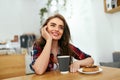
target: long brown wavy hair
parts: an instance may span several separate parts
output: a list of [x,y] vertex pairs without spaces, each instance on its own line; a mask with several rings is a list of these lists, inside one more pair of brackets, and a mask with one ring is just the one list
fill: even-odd
[[[70,44],[69,43],[71,39],[71,35],[70,32],[69,27],[65,19],[62,15],[58,14],[56,14],[54,15],[49,17],[42,26],[41,28],[43,28],[46,24],[47,26],[47,24],[50,20],[54,18],[58,18],[63,21],[64,25],[64,30],[63,34],[61,38],[58,42],[58,44],[60,48],[60,55],[72,55],[70,54],[74,52],[70,49]],[[41,35],[39,40],[37,40],[36,44],[37,42],[37,46],[38,45],[43,48],[44,48],[44,47],[46,43],[46,41]],[[40,32],[41,34],[41,30],[40,28]]]

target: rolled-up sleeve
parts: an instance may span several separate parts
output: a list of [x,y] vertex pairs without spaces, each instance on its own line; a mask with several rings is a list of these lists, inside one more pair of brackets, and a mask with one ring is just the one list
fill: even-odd
[[90,55],[89,55],[82,51],[78,48],[72,45],[71,44],[71,48],[76,55],[73,57],[80,60],[83,59],[90,57],[92,56]]

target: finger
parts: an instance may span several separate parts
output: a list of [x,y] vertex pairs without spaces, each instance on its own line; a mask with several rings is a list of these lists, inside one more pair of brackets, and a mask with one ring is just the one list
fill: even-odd
[[72,63],[70,66],[70,72],[74,72],[74,68]]
[[70,68],[70,72],[77,72],[78,70],[78,68],[74,66],[71,66]]
[[44,29],[47,29],[47,26],[45,26]]
[[72,65],[70,65],[70,72],[72,72]]
[[47,28],[49,27],[45,26],[44,28],[44,32],[47,32]]

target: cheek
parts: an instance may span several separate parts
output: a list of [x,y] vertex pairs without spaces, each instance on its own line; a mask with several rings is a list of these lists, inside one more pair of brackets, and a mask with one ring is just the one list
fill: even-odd
[[61,31],[62,36],[64,31],[62,30],[61,30]]
[[47,30],[49,32],[52,30],[48,27]]

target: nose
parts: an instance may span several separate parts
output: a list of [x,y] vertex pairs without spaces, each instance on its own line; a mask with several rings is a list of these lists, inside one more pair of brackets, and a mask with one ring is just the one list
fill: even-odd
[[57,27],[56,25],[55,30],[57,30],[58,32],[59,29],[58,25]]

